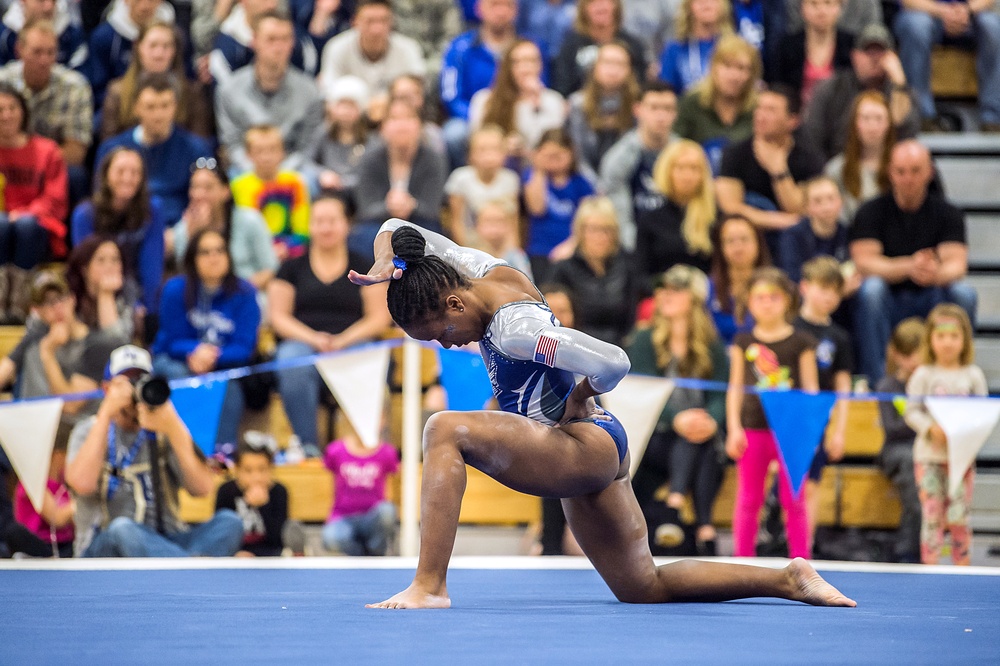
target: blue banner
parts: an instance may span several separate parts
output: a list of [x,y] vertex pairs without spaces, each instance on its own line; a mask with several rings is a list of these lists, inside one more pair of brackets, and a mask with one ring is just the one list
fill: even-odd
[[484,362],[480,354],[457,350],[439,349],[441,369],[441,383],[448,395],[448,410],[470,411],[482,409],[493,396],[493,391]]
[[837,398],[836,394],[827,392],[809,393],[798,391],[760,391],[759,396],[770,427],[776,439],[782,461],[782,469],[788,476],[793,493],[797,498],[817,450],[822,441],[832,408]]
[[194,441],[208,457],[215,453],[217,431],[228,382],[224,380],[173,388],[170,398],[178,414],[187,426]]

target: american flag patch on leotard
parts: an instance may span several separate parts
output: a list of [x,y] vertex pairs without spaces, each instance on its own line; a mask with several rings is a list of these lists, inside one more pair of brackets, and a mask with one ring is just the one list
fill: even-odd
[[539,336],[536,346],[534,357],[534,361],[550,367],[554,367],[556,353],[558,345],[558,340],[543,334]]

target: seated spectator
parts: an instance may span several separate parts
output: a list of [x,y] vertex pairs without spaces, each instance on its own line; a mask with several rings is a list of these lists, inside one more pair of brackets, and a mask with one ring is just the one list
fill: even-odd
[[727,346],[731,344],[734,336],[738,333],[748,331],[753,327],[753,320],[747,312],[746,303],[747,290],[752,273],[758,268],[771,266],[771,259],[762,232],[747,219],[737,216],[724,217],[715,228],[712,263],[710,278],[708,306],[720,337]]
[[[379,337],[391,324],[386,303],[386,286],[361,289],[347,279],[349,269],[365,274],[371,266],[370,258],[349,252],[347,242],[349,227],[348,213],[342,200],[322,195],[313,202],[309,229],[310,242],[307,254],[284,262],[268,287],[269,320],[279,341],[275,355],[280,360],[339,350]],[[305,452],[312,457],[319,457],[316,413],[319,403],[322,380],[314,365],[277,371],[279,393],[294,434],[299,438]]]
[[618,230],[613,204],[605,197],[589,197],[580,202],[573,219],[572,238],[574,249],[572,257],[553,264],[549,275],[551,282],[565,285],[572,292],[576,328],[600,340],[619,346],[634,324],[638,290],[636,276],[629,257],[622,252],[618,240]]
[[667,84],[652,80],[641,87],[637,103],[631,108],[636,120],[636,129],[627,132],[605,155],[600,164],[599,189],[611,199],[615,206],[622,246],[628,252],[636,250],[636,219],[645,212],[658,209],[663,203],[662,195],[653,185],[653,166],[672,137],[672,130],[677,114],[677,97]]
[[[844,0],[842,8],[837,24],[838,29],[853,35],[859,35],[866,26],[873,24],[884,25],[882,3],[878,0]],[[801,8],[801,0],[785,0],[785,10],[787,22],[786,29],[788,33],[793,33],[803,29],[803,20]]]
[[710,268],[712,249],[711,230],[718,218],[712,177],[706,154],[697,143],[686,139],[675,142],[665,149],[655,164],[652,177],[657,190],[661,193],[663,203],[657,208],[640,213],[637,220],[636,268],[643,291],[647,293],[651,280],[676,264],[686,264],[707,272]]
[[743,216],[763,229],[772,254],[777,256],[781,231],[799,222],[804,203],[801,183],[822,173],[823,165],[821,158],[804,144],[795,140],[793,133],[799,122],[799,97],[785,85],[776,84],[759,94],[757,105],[753,113],[753,133],[751,138],[727,146],[723,154],[716,185],[720,209],[726,214]]
[[234,511],[240,518],[243,526],[243,540],[236,557],[276,557],[281,555],[284,547],[283,536],[289,517],[288,492],[285,486],[273,478],[273,437],[264,433],[249,431],[235,451],[235,478],[223,483],[218,489],[215,502],[215,511],[226,510]]
[[[156,374],[172,379],[248,365],[255,351],[261,316],[254,287],[234,275],[225,237],[219,232],[203,228],[192,237],[184,258],[183,273],[165,282],[159,308],[160,324],[152,349]],[[231,381],[227,386],[216,438],[217,443],[235,443],[243,407],[243,393],[239,382]]]
[[868,90],[881,92],[888,102],[897,139],[913,138],[920,130],[920,117],[898,57],[892,50],[892,39],[883,25],[872,25],[867,27],[856,37],[851,55],[851,69],[838,71],[829,79],[816,86],[813,98],[805,114],[803,132],[804,136],[826,161],[842,152],[849,134],[854,101],[859,93]]
[[97,331],[120,338],[123,344],[133,339],[137,314],[137,288],[125,282],[121,250],[116,241],[105,236],[91,235],[75,246],[68,259],[66,271],[66,281],[74,296],[77,317],[93,331]]
[[[883,472],[893,483],[899,493],[902,511],[893,546],[893,560],[902,563],[920,563],[920,535],[922,512],[914,471],[913,450],[916,434],[907,424],[894,401],[883,401],[878,402],[880,424],[885,434],[884,444],[877,458],[879,466]],[[923,361],[924,321],[916,317],[903,320],[895,328],[888,344],[886,355],[886,373],[874,389],[881,394],[905,394],[907,383],[915,370]]]
[[17,58],[16,51],[16,43],[20,33],[27,24],[39,21],[48,21],[53,23],[57,38],[56,62],[70,69],[76,70],[83,66],[88,56],[85,33],[79,24],[74,22],[68,2],[48,0],[16,0],[11,2],[0,23],[0,64],[6,64]]
[[168,236],[168,254],[171,246],[177,265],[182,264],[189,238],[202,229],[210,229],[220,232],[226,237],[235,276],[249,282],[258,290],[263,290],[274,275],[279,263],[274,251],[271,235],[259,210],[234,205],[228,178],[213,158],[198,161],[193,165],[189,195],[189,204],[180,221]]
[[422,143],[422,121],[416,109],[404,101],[395,101],[390,103],[386,119],[381,126],[382,144],[367,150],[358,167],[358,186],[356,192],[359,219],[351,231],[351,250],[371,259],[374,239],[381,225],[387,218],[396,217],[406,219],[434,231],[441,231],[440,215],[447,170],[443,157]]
[[[516,4],[517,20],[516,24],[517,34],[536,43],[541,50],[544,63],[551,63],[557,58],[565,38],[571,31],[577,15],[576,0],[519,0]],[[626,10],[625,15],[626,24],[632,13]],[[643,0],[641,5],[653,4]]]
[[733,34],[731,6],[728,0],[683,0],[680,4],[677,20],[676,40],[668,41],[660,57],[660,79],[669,84],[678,94],[682,94],[708,74],[711,60],[718,38]]
[[[422,140],[425,144],[443,156],[446,156],[446,145],[442,127],[426,119],[436,115],[436,110],[430,109],[427,97],[425,79],[422,77],[410,74],[405,74],[394,79],[389,88],[389,97],[386,101],[405,101],[419,111],[423,123]],[[379,125],[384,118],[384,113],[382,118],[377,118]],[[376,120],[370,116],[370,120]]]
[[[444,125],[444,131],[451,168],[455,168],[464,164],[469,128],[470,103],[474,95],[481,90],[488,89],[493,84],[500,58],[512,46],[517,35],[515,31],[515,20],[518,15],[518,3],[514,0],[476,0],[477,11],[481,20],[477,27],[456,37],[445,52],[440,79],[440,97],[448,118]],[[525,36],[539,44],[535,35]],[[548,0],[544,0],[538,4],[548,4]],[[546,62],[551,58],[543,56]]]
[[351,15],[354,11],[354,1],[343,2],[339,0],[289,0],[288,8],[296,27],[297,33],[307,35],[312,42],[318,65],[318,59],[327,43],[334,37],[351,28]]
[[382,556],[387,554],[388,547],[397,532],[398,512],[395,505],[386,498],[385,487],[387,477],[399,471],[399,453],[393,445],[383,442],[373,449],[366,447],[352,430],[342,438],[329,444],[325,451],[324,462],[334,475],[334,505],[323,529],[323,543],[325,548],[354,556]]
[[583,89],[574,93],[569,100],[567,128],[579,155],[579,169],[584,176],[596,184],[601,161],[610,148],[621,139],[623,135],[635,126],[633,108],[639,97],[639,87],[631,71],[628,50],[620,43],[610,43],[600,47],[596,61]]
[[[259,21],[267,17],[288,20],[287,15],[277,10],[279,2],[275,0],[239,0],[228,16],[220,25],[219,32],[214,38],[213,49],[209,55],[209,71],[217,84],[225,83],[230,79],[235,71],[252,63],[258,45],[254,40],[254,29]],[[318,70],[319,55],[311,36],[296,27],[294,31],[294,44],[290,61],[292,66],[311,76],[315,76]]]
[[168,75],[177,94],[176,124],[188,131],[201,137],[214,141],[214,118],[209,94],[202,84],[187,78],[183,62],[182,39],[175,25],[154,19],[140,31],[134,47],[135,55],[123,76],[109,83],[100,116],[100,139],[106,140],[140,123],[134,112],[141,81],[149,75]]
[[572,31],[564,39],[558,55],[553,63],[552,88],[565,97],[581,89],[596,60],[599,47],[607,43],[618,42],[625,44],[630,53],[632,69],[637,80],[646,80],[647,62],[644,45],[634,36],[622,29],[623,11],[621,0],[578,0],[576,20]]
[[70,201],[74,203],[86,195],[89,184],[85,158],[92,141],[92,98],[89,84],[83,76],[62,65],[55,64],[54,55],[57,48],[56,28],[48,21],[40,19],[27,24],[19,34],[16,48],[19,59],[0,68],[0,82],[10,84],[25,96],[31,117],[30,131],[57,143],[68,173],[70,192]]
[[594,187],[577,172],[575,166],[577,162],[573,146],[567,134],[561,130],[550,130],[543,135],[535,152],[532,165],[523,175],[523,197],[528,218],[526,251],[531,261],[533,275],[542,282],[548,281],[549,268],[552,262],[568,259],[573,253],[575,242],[571,235],[573,223],[577,208],[584,198],[594,194]]
[[124,275],[144,312],[156,312],[163,271],[165,224],[161,200],[151,195],[142,157],[138,151],[128,147],[119,147],[107,153],[101,161],[95,183],[95,193],[92,200],[79,204],[72,214],[72,238],[74,245],[79,244],[92,235],[115,240],[121,250],[124,263]]
[[505,261],[511,266],[527,275],[531,280],[532,276],[530,261],[520,242],[518,208],[515,202],[509,199],[499,199],[483,203],[478,209],[475,228],[475,242],[468,245],[477,248]]
[[54,557],[68,558],[73,556],[74,527],[73,522],[75,504],[63,478],[65,467],[69,429],[61,425],[58,430],[51,454],[47,480],[40,511],[35,509],[26,492],[23,482],[19,481],[14,492],[14,523],[7,527],[6,534],[0,534],[11,553],[43,558]]
[[973,39],[975,47],[980,126],[984,131],[1000,132],[1000,71],[996,65],[1000,56],[1000,19],[993,1],[983,0],[972,2],[948,2],[941,0],[900,0],[901,10],[896,14],[893,29],[899,43],[899,50],[904,72],[911,86],[925,130],[941,129],[931,87],[931,53],[933,46],[948,38]]
[[102,108],[105,92],[109,82],[125,75],[131,60],[133,44],[142,28],[157,19],[170,24],[175,23],[175,13],[172,5],[162,0],[113,0],[105,20],[98,25],[89,36],[89,55],[84,71],[92,87],[95,108]]
[[[797,224],[782,232],[779,243],[780,249],[777,264],[794,283],[801,279],[803,265],[817,256],[829,256],[842,264],[849,259],[848,244],[848,229],[842,222],[842,211],[841,198],[836,183],[826,176],[819,176],[806,182],[803,187],[805,215]],[[842,296],[852,295],[860,285],[860,276],[857,276],[844,286]]]
[[[464,30],[465,23],[461,11],[454,0],[392,0],[392,6],[395,22],[395,29],[399,34],[410,38],[420,45],[423,58],[427,66],[426,78],[431,81],[437,80],[440,74],[442,59],[452,40]],[[506,0],[514,5],[516,0]]]
[[4,180],[2,210],[0,214],[0,318],[22,323],[26,314],[26,282],[29,271],[48,259],[65,257],[66,252],[66,226],[68,182],[66,166],[58,146],[54,141],[31,133],[29,129],[31,120],[25,99],[17,89],[8,84],[0,83],[0,175]]
[[96,153],[96,164],[102,164],[106,156],[118,148],[128,148],[138,153],[143,160],[150,194],[159,198],[161,215],[165,226],[171,227],[176,224],[187,205],[187,193],[190,177],[189,165],[212,154],[211,146],[207,140],[180,127],[175,123],[178,106],[177,90],[168,74],[149,74],[139,82],[133,112],[139,124],[101,143]]
[[[34,278],[31,287],[32,318],[22,339],[9,355],[0,361],[0,386],[14,381],[14,397],[21,399],[90,392],[97,389],[111,350],[121,343],[120,339],[89,328],[76,317],[74,298],[64,278],[54,271],[42,271]],[[70,425],[96,412],[95,401],[70,401],[63,405],[62,422]]]
[[977,300],[976,290],[963,280],[968,270],[968,252],[964,214],[942,197],[929,192],[933,171],[929,149],[914,140],[905,140],[894,146],[889,166],[890,192],[870,200],[859,208],[850,233],[851,258],[865,278],[856,300],[854,333],[857,337],[860,369],[874,386],[882,376],[885,348],[893,327],[908,316],[925,317],[934,306],[944,301],[955,303],[964,308],[974,326]]
[[562,128],[566,117],[566,105],[563,97],[553,90],[546,88],[542,80],[543,69],[540,53],[536,44],[519,38],[503,55],[493,87],[481,90],[474,95],[470,104],[469,123],[472,130],[490,124],[498,125],[508,137],[507,153],[514,162],[521,161],[537,146],[541,136],[546,130]]
[[724,148],[730,143],[743,140],[751,136],[753,127],[753,112],[757,99],[756,93],[762,72],[760,55],[749,43],[735,35],[719,38],[712,56],[708,74],[690,89],[680,100],[674,131],[680,137],[690,139],[702,145],[708,155],[714,173],[718,173]]
[[178,516],[178,491],[181,486],[194,497],[206,496],[215,488],[212,473],[170,400],[155,409],[135,401],[133,382],[153,371],[150,357],[147,351],[130,345],[114,350],[105,373],[105,396],[96,415],[80,423],[71,433],[65,481],[77,498],[75,555],[86,557],[149,557],[232,556],[239,548],[242,538],[242,522],[233,511],[220,511],[210,520],[190,529]]
[[445,184],[444,191],[447,195],[451,217],[450,237],[458,244],[464,246],[475,242],[475,225],[481,208],[489,202],[504,199],[517,202],[522,184],[517,173],[503,166],[506,153],[504,146],[505,136],[501,129],[493,125],[488,125],[474,132],[470,138],[469,165],[453,170]]
[[373,97],[387,96],[390,83],[399,76],[406,74],[425,76],[427,69],[420,44],[414,40],[393,30],[393,10],[390,0],[358,0],[352,22],[352,28],[330,40],[323,49],[318,81],[325,91],[340,77],[348,75],[357,76],[366,82]]
[[297,172],[280,168],[286,157],[279,127],[271,125],[250,127],[245,136],[245,152],[253,165],[253,169],[231,181],[234,205],[261,211],[272,237],[278,260],[303,255],[308,240],[309,194],[305,180]]
[[215,37],[218,35],[220,26],[233,10],[236,0],[191,0],[191,16],[189,30],[194,55],[197,60],[196,65],[198,69],[200,79],[202,72],[207,73],[208,65],[208,54],[212,49]]
[[253,168],[243,149],[243,141],[246,130],[255,125],[270,124],[280,127],[288,156],[284,168],[301,170],[308,162],[311,142],[323,120],[323,106],[315,81],[309,76],[289,66],[294,42],[294,28],[289,18],[278,15],[261,17],[255,27],[254,38],[257,48],[253,62],[234,73],[229,81],[221,84],[216,88],[215,100],[216,118],[220,141],[229,165],[236,174]]
[[361,159],[367,150],[369,141],[367,122],[363,112],[367,105],[368,92],[366,84],[356,77],[346,76],[340,78],[326,94],[326,122],[317,131],[311,146],[310,160],[318,166],[318,184],[321,189],[353,193],[358,181],[357,169]]
[[[700,555],[717,555],[716,533],[712,519],[712,509],[721,481],[720,453],[725,427],[725,392],[677,387],[670,395],[632,481],[636,496],[646,515],[652,543],[662,547],[679,546],[686,537],[680,527],[680,513],[689,491],[693,494],[696,528],[694,549]],[[635,329],[626,349],[632,364],[632,372],[659,377],[696,379],[723,382],[728,380],[729,362],[724,345],[719,339],[706,306],[709,282],[701,270],[679,263],[659,277],[655,298],[656,304],[651,327]],[[650,508],[656,492],[665,481],[670,481],[663,524]]]
[[666,44],[675,33],[675,20],[680,11],[679,0],[622,0],[623,18],[622,28],[626,31],[636,37],[643,46],[648,65],[646,79],[656,78],[658,66],[658,59]]
[[799,95],[802,109],[807,107],[817,84],[831,77],[835,70],[851,68],[850,53],[854,40],[853,35],[838,28],[837,22],[841,12],[843,0],[801,0],[802,16],[805,24],[802,30],[785,35],[781,40],[776,70],[770,78],[772,83],[781,83],[790,87]]
[[825,173],[837,183],[843,199],[843,218],[851,223],[860,205],[888,191],[889,186],[888,167],[892,149],[895,143],[895,129],[891,122],[891,111],[885,97],[878,91],[864,91],[857,96],[853,107],[844,151],[830,160],[825,167]]

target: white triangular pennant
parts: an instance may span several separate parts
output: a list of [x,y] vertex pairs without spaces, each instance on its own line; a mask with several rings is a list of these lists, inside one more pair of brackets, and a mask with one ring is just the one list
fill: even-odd
[[958,490],[964,476],[974,462],[977,455],[1000,419],[1000,400],[983,397],[956,397],[927,397],[924,401],[929,412],[944,431],[948,438],[949,478],[949,494],[954,495]]
[[53,399],[11,403],[0,406],[0,443],[3,447],[34,508],[40,513],[46,487],[52,451],[63,405],[63,399]]
[[379,446],[384,403],[385,388],[389,359],[389,346],[378,345],[321,359],[316,363],[316,367],[365,446],[372,448]]
[[640,461],[662,411],[674,387],[674,383],[667,379],[641,375],[629,374],[621,380],[614,390],[600,397],[603,406],[620,420],[626,431],[631,458],[630,473],[634,475]]

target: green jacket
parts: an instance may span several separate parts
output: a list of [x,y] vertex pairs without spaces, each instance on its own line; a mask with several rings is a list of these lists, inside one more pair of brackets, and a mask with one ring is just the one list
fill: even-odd
[[[654,376],[664,376],[663,370],[657,366],[656,355],[651,338],[652,328],[634,330],[626,346],[626,352],[631,362],[631,371],[638,374]],[[726,383],[729,377],[729,359],[724,344],[717,339],[710,348],[713,370],[710,380]],[[706,391],[704,408],[718,424],[720,433],[724,430],[726,422],[725,413],[725,391]],[[656,430],[661,433],[672,431],[672,421],[682,408],[671,395],[660,416]]]

